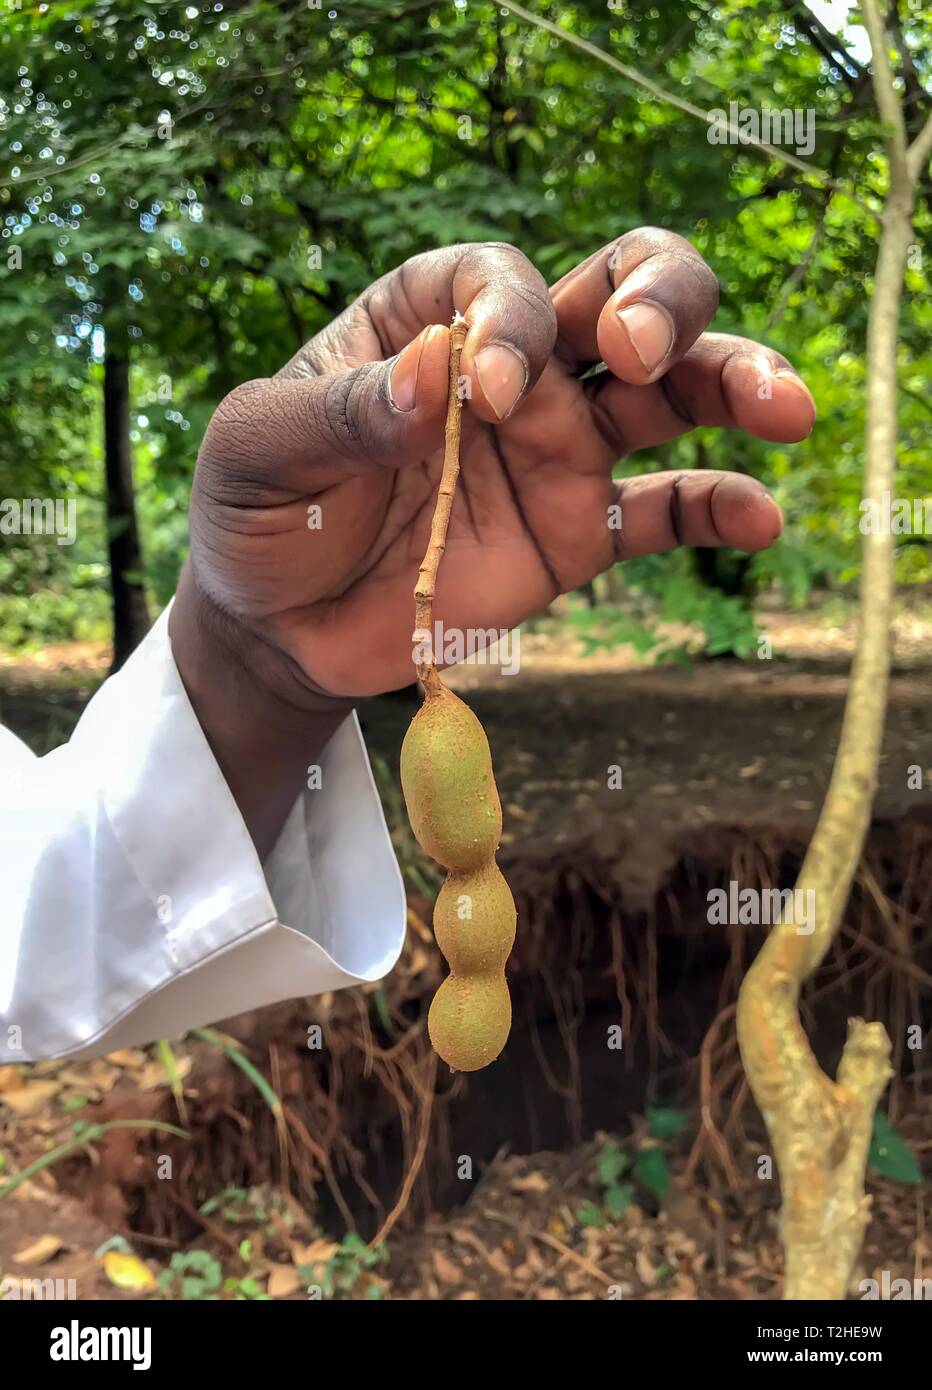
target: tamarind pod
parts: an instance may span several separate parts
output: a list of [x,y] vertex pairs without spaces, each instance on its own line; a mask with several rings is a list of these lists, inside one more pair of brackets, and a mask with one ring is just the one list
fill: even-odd
[[428,1016],[428,1032],[434,1049],[447,1064],[457,1071],[469,1072],[481,1069],[496,1059],[502,1051],[510,1031],[512,1014],[510,997],[503,973],[469,977],[452,974],[443,981],[432,1001]]
[[411,826],[421,847],[448,871],[468,872],[493,858],[502,830],[501,806],[494,779],[490,749],[482,725],[469,707],[443,685],[427,697],[408,727],[401,751],[400,767],[402,788]]
[[468,874],[450,873],[441,888],[434,907],[433,926],[436,942],[453,972],[464,976],[501,974],[514,942],[516,927],[516,907],[507,883],[495,862],[491,861]]

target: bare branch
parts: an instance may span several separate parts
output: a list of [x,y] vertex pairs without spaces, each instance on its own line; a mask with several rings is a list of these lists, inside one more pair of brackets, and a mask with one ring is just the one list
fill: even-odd
[[932,154],[932,113],[921,130],[907,150],[906,161],[908,176],[911,182],[918,182],[926,172],[926,166]]
[[896,91],[893,72],[890,64],[888,39],[884,23],[876,0],[862,0],[861,6],[865,25],[871,42],[874,90],[879,113],[884,124],[888,129],[887,141],[891,166],[891,179],[894,174],[894,165],[899,166],[899,176],[905,178],[907,138],[903,111]]

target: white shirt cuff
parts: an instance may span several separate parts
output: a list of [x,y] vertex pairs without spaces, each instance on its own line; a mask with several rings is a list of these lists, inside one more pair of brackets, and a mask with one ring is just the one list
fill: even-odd
[[[403,886],[355,715],[343,723],[320,756],[321,786],[300,795],[264,868],[202,732],[172,658],[165,612],[120,673],[105,682],[86,709],[69,744],[26,766],[17,757],[16,798],[0,797],[0,882],[13,883],[0,932],[0,1061],[56,1055],[88,1056],[184,1031],[265,1004],[381,978],[396,961],[403,944],[406,912]],[[12,765],[11,749],[0,740],[0,761]]]

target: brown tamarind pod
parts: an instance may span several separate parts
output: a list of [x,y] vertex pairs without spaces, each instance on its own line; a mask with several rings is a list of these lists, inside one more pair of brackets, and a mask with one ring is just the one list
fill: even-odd
[[428,1014],[428,1029],[432,1045],[441,1058],[457,1070],[469,1072],[480,1069],[496,1059],[504,1047],[510,1031],[512,1014],[509,994],[503,972],[490,975],[464,976],[452,974],[442,983],[433,1000]]
[[446,869],[466,873],[493,858],[502,830],[501,806],[494,780],[489,744],[481,724],[472,709],[439,682],[437,692],[428,696],[410,724],[401,749],[401,783],[411,825],[417,839],[426,852]]
[[434,907],[433,924],[435,939],[454,974],[467,976],[501,974],[514,942],[516,926],[516,908],[507,883],[494,860],[467,874],[450,873],[442,886]]

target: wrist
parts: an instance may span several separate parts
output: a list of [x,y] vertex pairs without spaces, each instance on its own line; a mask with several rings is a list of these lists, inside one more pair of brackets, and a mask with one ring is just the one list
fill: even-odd
[[308,768],[316,763],[326,744],[352,710],[354,702],[315,690],[288,656],[246,626],[222,611],[197,583],[189,562],[185,565],[169,619],[169,633],[174,660],[189,699],[214,756],[262,858],[271,850],[290,810],[307,781]]
[[234,682],[237,691],[251,702],[257,701],[264,707],[273,706],[287,723],[340,715],[344,719],[356,704],[353,698],[330,694],[310,681],[293,658],[261,632],[259,626],[237,617],[224,610],[199,582],[189,558],[182,569],[169,621],[169,631],[176,660],[184,679],[203,688],[205,695],[216,689],[219,671]]

